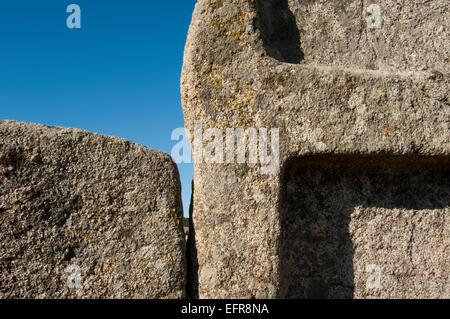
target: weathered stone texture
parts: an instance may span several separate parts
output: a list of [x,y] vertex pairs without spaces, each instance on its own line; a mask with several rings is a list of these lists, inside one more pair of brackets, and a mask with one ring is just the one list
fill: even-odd
[[376,156],[327,156],[305,157],[289,161],[283,169],[280,212],[282,235],[280,244],[282,296],[292,298],[359,298],[370,297],[431,298],[448,297],[450,293],[449,277],[450,257],[448,253],[450,241],[450,160],[439,158]]
[[[177,168],[168,155],[115,137],[109,137],[78,130],[0,120],[0,298],[181,298],[185,296],[185,242],[182,224],[182,210],[179,178]],[[81,273],[81,289],[69,289],[66,282],[75,283],[70,277],[76,269],[66,269],[71,265],[79,266]]]
[[[258,164],[195,164],[195,188],[193,202],[193,220],[198,278],[197,287],[199,297],[300,297],[317,296],[342,297],[449,297],[449,254],[448,217],[450,200],[448,175],[450,146],[449,61],[450,39],[448,29],[450,11],[448,1],[442,0],[422,2],[381,0],[382,25],[380,29],[368,29],[366,21],[369,1],[199,0],[196,6],[186,46],[181,86],[186,126],[194,137],[194,120],[201,120],[204,128],[280,128],[280,172],[274,175],[261,175]],[[367,288],[367,266],[381,266],[381,288]],[[304,166],[307,156],[325,156],[310,170],[288,170],[295,161]],[[346,155],[349,162],[344,166],[339,155]],[[330,169],[333,177],[327,178]]]

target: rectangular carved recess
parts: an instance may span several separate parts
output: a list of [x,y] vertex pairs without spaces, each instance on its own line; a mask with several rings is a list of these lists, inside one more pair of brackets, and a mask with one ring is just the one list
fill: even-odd
[[394,298],[449,297],[447,272],[449,265],[448,249],[450,237],[449,220],[450,190],[450,157],[445,157],[328,155],[304,157],[289,160],[283,168],[279,210],[282,230],[281,252],[281,298],[356,298],[379,297]]

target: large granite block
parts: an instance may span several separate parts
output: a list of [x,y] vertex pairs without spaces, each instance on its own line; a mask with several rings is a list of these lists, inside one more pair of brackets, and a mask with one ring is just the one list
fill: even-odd
[[178,171],[170,156],[116,137],[108,137],[79,130],[0,120],[0,298],[183,298],[185,294],[185,241],[182,223],[182,209]]
[[[448,33],[449,5],[446,0],[397,2],[389,0],[372,1],[216,0],[198,0],[187,40],[181,86],[185,120],[192,137],[195,162],[195,189],[193,199],[193,222],[195,237],[190,248],[195,259],[191,263],[198,271],[198,278],[194,277],[194,293],[200,297],[238,298],[271,297],[449,297],[448,219],[450,198],[448,173],[450,148],[449,63],[450,38]],[[272,159],[277,169],[270,174],[261,174],[262,161],[249,161],[254,141],[247,139],[247,163],[201,161],[211,140],[194,141],[199,121],[204,129],[215,128],[224,134],[230,128],[279,130],[278,161]]]

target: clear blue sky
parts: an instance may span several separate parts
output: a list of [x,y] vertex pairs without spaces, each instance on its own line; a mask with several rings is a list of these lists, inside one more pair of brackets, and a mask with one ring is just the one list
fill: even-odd
[[[0,118],[78,128],[98,133],[122,137],[143,145],[169,153],[176,142],[170,140],[172,130],[184,126],[179,87],[184,45],[194,6],[196,0],[166,1],[138,0],[75,0],[71,1],[52,0],[0,1]],[[179,169],[182,181],[184,208],[187,216],[193,175],[192,164],[180,164]],[[66,25],[66,7],[73,2],[81,7],[82,29],[69,29]]]

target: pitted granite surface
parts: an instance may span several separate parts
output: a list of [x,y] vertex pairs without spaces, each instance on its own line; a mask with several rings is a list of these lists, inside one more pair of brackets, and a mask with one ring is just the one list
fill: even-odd
[[[262,175],[258,164],[216,163],[195,162],[193,222],[195,236],[189,249],[195,250],[193,265],[198,270],[193,291],[201,298],[346,297],[448,297],[449,197],[449,61],[450,39],[447,25],[450,17],[448,1],[402,2],[387,0],[376,1],[381,11],[379,28],[373,27],[369,1],[219,0],[198,0],[186,44],[181,84],[182,100],[186,126],[194,138],[195,121],[201,121],[203,128],[217,128],[223,132],[228,128],[279,128],[279,168],[275,174]],[[305,170],[289,168],[307,164],[309,156],[322,156],[315,167]],[[194,157],[205,150],[193,147]],[[363,186],[366,193],[355,194]],[[331,169],[333,178],[325,178]]]
[[80,130],[0,120],[0,298],[184,298],[186,277],[185,241],[182,223],[182,209],[178,171],[170,156],[123,139],[95,134]]

